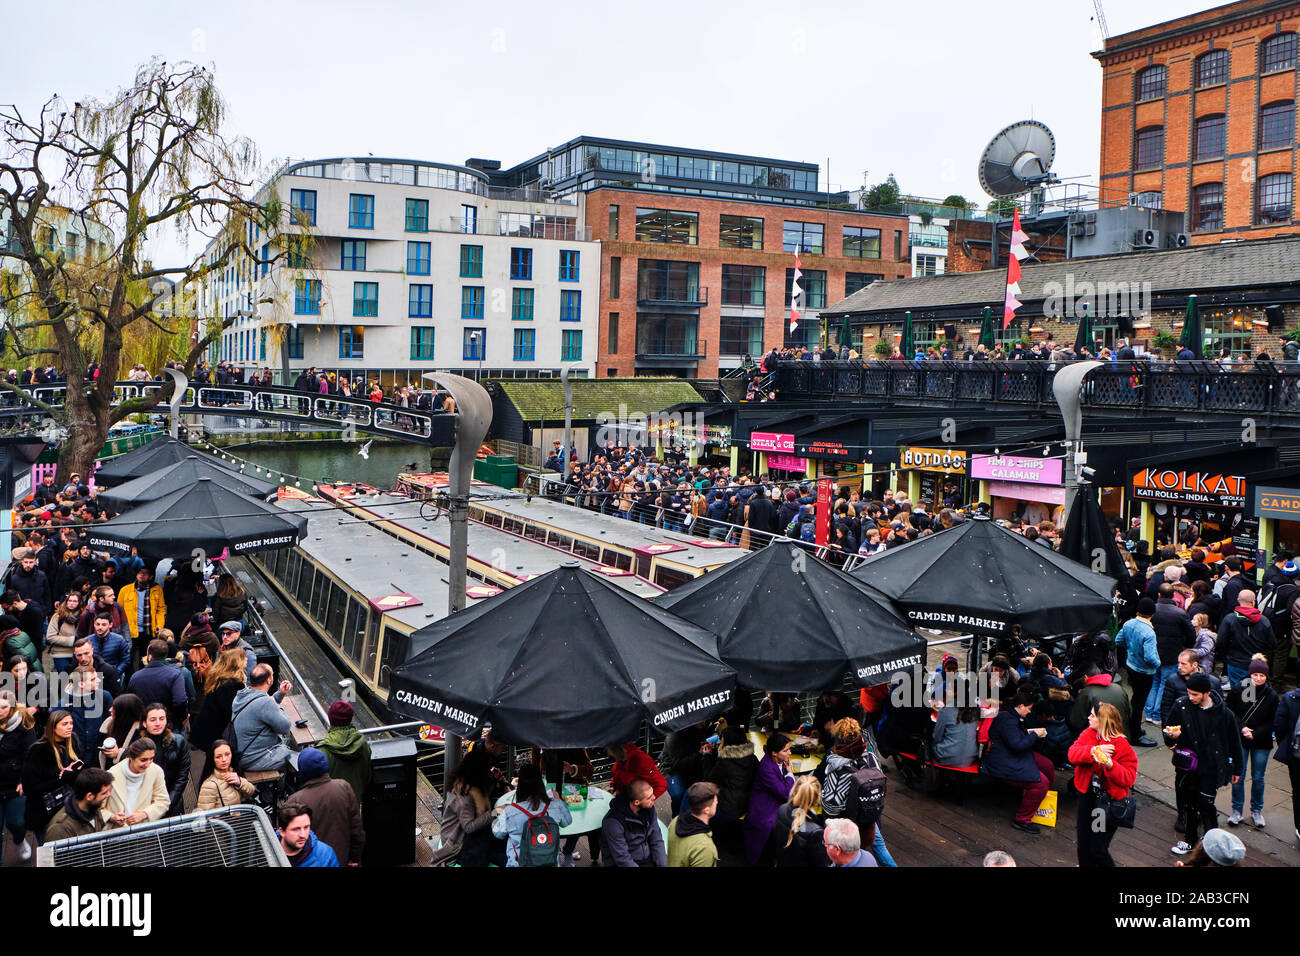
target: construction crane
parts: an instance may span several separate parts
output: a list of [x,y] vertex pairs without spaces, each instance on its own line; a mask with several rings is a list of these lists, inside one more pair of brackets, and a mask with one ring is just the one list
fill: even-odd
[[1095,15],[1094,19],[1097,23],[1104,43],[1109,37],[1109,32],[1102,4],[1102,0],[1093,0]]

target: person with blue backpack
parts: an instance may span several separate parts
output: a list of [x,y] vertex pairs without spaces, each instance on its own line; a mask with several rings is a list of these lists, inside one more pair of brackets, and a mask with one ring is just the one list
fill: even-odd
[[572,823],[572,813],[557,792],[546,790],[541,771],[531,764],[520,768],[514,801],[496,809],[492,829],[494,835],[507,841],[507,867],[541,867],[558,865],[560,829]]

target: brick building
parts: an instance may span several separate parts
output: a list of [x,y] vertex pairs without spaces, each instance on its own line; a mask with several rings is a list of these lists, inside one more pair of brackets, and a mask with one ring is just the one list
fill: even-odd
[[1277,0],[1243,0],[1107,39],[1102,51],[1094,53],[1103,70],[1100,175],[1102,201],[1117,203],[1134,202],[1187,212],[1186,228],[1194,244],[1241,238],[1259,238],[1296,232],[1294,182],[1296,170],[1295,104],[1300,76],[1297,70],[1300,3]]
[[[987,220],[954,219],[947,225],[948,239],[947,272],[951,273],[979,271],[989,269],[992,249],[992,224]],[[1043,262],[1060,261],[1066,259],[1066,229],[1069,222],[1061,216],[1039,226],[1033,220],[1022,219],[1022,227],[1030,239],[1026,247],[1032,261]],[[1011,221],[998,227],[998,262],[1005,271],[1010,245]]]

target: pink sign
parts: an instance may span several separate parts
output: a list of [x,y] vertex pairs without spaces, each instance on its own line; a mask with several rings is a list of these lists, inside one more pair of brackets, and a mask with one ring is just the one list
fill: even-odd
[[778,469],[789,472],[803,473],[807,471],[807,459],[790,455],[773,453],[767,456],[767,468],[772,469]]
[[1063,505],[1065,501],[1065,491],[1063,487],[1054,487],[1024,483],[997,482],[989,485],[990,496],[1026,501],[1031,501],[1055,505]]
[[1058,486],[1062,484],[1063,470],[1063,459],[1015,456],[972,455],[970,476],[978,479]]
[[749,446],[751,451],[792,453],[794,449],[794,436],[790,434],[757,432],[751,432]]

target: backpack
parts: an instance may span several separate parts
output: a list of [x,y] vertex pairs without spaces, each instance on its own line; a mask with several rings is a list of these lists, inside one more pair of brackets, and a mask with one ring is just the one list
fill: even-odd
[[1263,618],[1269,621],[1275,635],[1280,638],[1290,633],[1292,605],[1300,591],[1295,584],[1285,583],[1266,590],[1260,600],[1258,607]]
[[1214,583],[1213,592],[1216,597],[1222,597],[1229,578],[1225,576],[1221,576],[1216,578]]
[[520,839],[517,852],[517,862],[520,867],[553,867],[557,865],[559,829],[548,814],[549,798],[538,813],[531,813],[522,805],[518,803],[510,804],[527,817]]
[[852,764],[827,771],[823,784],[822,807],[827,817],[843,817],[851,820],[861,827],[878,822],[881,816],[887,788],[887,778],[874,752],[867,751],[860,760]]
[[811,543],[815,543],[816,535],[816,529],[814,521],[803,522],[799,532],[800,540]]

